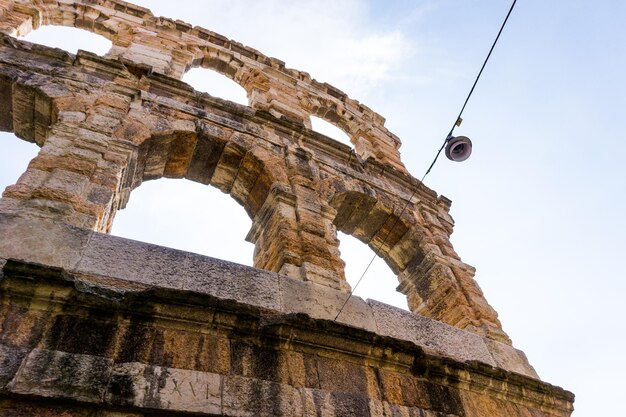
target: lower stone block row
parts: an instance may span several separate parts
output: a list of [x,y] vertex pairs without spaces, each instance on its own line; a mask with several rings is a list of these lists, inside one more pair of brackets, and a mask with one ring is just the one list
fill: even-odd
[[[310,417],[332,416],[341,417],[353,416],[392,417],[400,416],[413,417],[452,417],[463,415],[461,400],[457,395],[441,397],[440,411],[404,406],[374,399],[355,393],[330,392],[318,389],[300,388],[259,379],[132,363],[114,364],[110,359],[94,356],[39,349],[35,349],[28,354],[19,370],[3,391],[32,397],[41,397],[75,401],[117,408],[145,410],[159,410],[239,417]],[[1,346],[2,371],[9,371],[8,367],[15,369],[12,359],[20,357],[18,349]]]

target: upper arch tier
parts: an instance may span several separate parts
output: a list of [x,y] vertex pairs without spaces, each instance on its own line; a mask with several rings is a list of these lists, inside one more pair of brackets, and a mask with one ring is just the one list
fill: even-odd
[[68,0],[50,1],[18,0],[0,2],[0,31],[13,36],[22,36],[44,25],[57,25],[80,28],[104,36],[114,44],[107,57],[145,66],[148,71],[179,79],[191,68],[200,67],[212,69],[232,79],[246,89],[250,107],[311,126],[309,115],[315,115],[339,127],[349,136],[357,154],[363,160],[370,158],[404,173],[406,169],[400,159],[400,139],[384,127],[385,118],[329,84],[318,82],[305,72],[285,67],[285,63],[216,33],[181,21],[154,16],[148,9],[121,1],[109,0]]

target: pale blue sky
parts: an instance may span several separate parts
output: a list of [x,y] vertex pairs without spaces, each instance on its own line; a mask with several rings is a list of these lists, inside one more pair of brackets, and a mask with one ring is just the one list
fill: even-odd
[[[542,378],[576,393],[575,417],[616,415],[621,408],[626,345],[623,300],[626,295],[626,275],[622,264],[626,231],[626,171],[621,133],[626,116],[626,28],[626,3],[619,1],[566,1],[520,0],[464,114],[464,124],[455,132],[471,137],[475,151],[467,162],[453,163],[442,157],[425,181],[428,186],[453,200],[452,214],[457,223],[452,241],[463,260],[477,268],[477,279],[517,347],[524,350]],[[388,128],[402,139],[402,158],[414,177],[422,176],[451,126],[510,5],[508,1],[487,0],[294,2],[286,1],[196,1],[162,2],[145,0],[138,2],[161,14],[206,27],[260,50],[339,88],[386,117]],[[128,210],[117,215],[116,234],[250,263],[252,246],[239,245],[250,226],[243,210],[225,196],[191,183],[162,180],[140,186],[131,198]],[[13,182],[26,163],[14,156],[14,146],[36,151],[34,146],[3,135],[0,139],[0,187]],[[357,294],[398,304],[401,300],[387,296],[396,286],[395,278],[385,274],[386,266],[381,262],[366,277]],[[359,275],[371,257],[369,250],[357,254],[348,239],[342,239],[342,251],[353,276]],[[232,223],[209,223],[220,209],[233,213]],[[226,97],[226,91],[208,85],[207,92]],[[226,234],[235,237],[234,247],[222,243]]]

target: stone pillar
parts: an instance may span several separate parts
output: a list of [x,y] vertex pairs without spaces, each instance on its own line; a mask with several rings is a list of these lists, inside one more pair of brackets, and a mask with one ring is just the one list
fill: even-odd
[[344,270],[345,263],[340,258],[335,226],[333,223],[336,213],[335,209],[331,208],[328,202],[323,200],[316,186],[321,180],[319,168],[310,151],[299,148],[290,151],[286,158],[288,176],[293,192],[297,196],[296,205],[296,211],[299,239],[303,249],[303,261],[302,265],[303,273],[307,279],[331,287],[348,291],[349,287],[345,281]]
[[303,186],[297,186],[297,196],[298,195],[296,211],[298,220],[299,236],[303,250],[303,263],[301,268],[307,280],[333,288],[347,291],[351,290],[345,280],[344,269],[345,264],[340,256],[336,227],[333,223],[336,212],[311,189]]
[[74,134],[58,131],[47,139],[39,153],[30,163],[26,171],[14,185],[7,187],[0,201],[0,212],[4,213],[45,218],[83,228],[104,232],[109,232],[117,204],[117,196],[130,154],[130,149],[125,149],[121,146],[98,144],[92,141],[94,133],[81,129],[74,129]]
[[452,220],[447,213],[447,209],[440,209],[439,214],[423,208],[418,213],[423,219],[419,227],[421,230],[420,255],[411,260],[398,276],[400,283],[399,290],[407,296],[409,307],[411,311],[490,338],[504,343],[511,344],[510,340],[503,330],[496,311],[489,305],[476,281],[474,280],[475,268],[461,261],[452,246],[449,238],[452,231]]
[[502,342],[510,344],[510,340],[502,328],[495,311],[487,302],[482,292],[474,279],[474,268],[461,262],[448,259],[429,253],[419,264],[409,266],[399,276],[400,283],[399,290],[407,296],[409,308],[417,314],[432,318],[446,323],[490,338]]
[[349,291],[349,287],[343,274],[343,261],[339,258],[338,242],[332,220],[333,216],[331,208],[318,203],[316,208],[311,204],[303,204],[301,195],[297,195],[275,186],[270,193],[263,206],[253,220],[252,228],[246,239],[251,242],[255,243],[254,262],[255,267],[280,273],[290,277],[313,282],[340,290]]
[[7,187],[0,202],[0,212],[45,218],[91,230],[106,232],[110,230],[114,214],[118,207],[121,189],[127,186],[127,168],[136,150],[132,143],[114,139],[112,134],[128,113],[131,97],[125,90],[105,87],[91,95],[62,97],[54,100],[55,123],[47,132],[43,132],[36,137],[42,145],[40,152],[30,163],[26,171],[13,186]]

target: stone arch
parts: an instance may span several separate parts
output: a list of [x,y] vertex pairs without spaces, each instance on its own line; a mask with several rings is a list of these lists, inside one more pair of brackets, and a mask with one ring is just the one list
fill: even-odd
[[111,41],[104,37],[89,31],[71,26],[46,25],[41,26],[37,29],[32,31],[22,38],[19,39],[32,43],[61,49],[72,54],[78,54],[79,50],[100,56],[105,56],[111,49],[113,45]]
[[363,160],[371,158],[390,165],[400,172],[406,173],[406,169],[400,160],[399,148],[401,141],[384,127],[384,118],[358,102],[349,98],[345,93],[327,84],[321,84],[311,79],[312,88],[305,94],[299,94],[299,106],[310,115],[318,117],[340,129],[349,137],[356,154]]
[[254,244],[245,239],[250,229],[252,223],[248,215],[241,205],[229,195],[223,193],[217,188],[185,179],[172,179],[163,177],[155,180],[145,181],[132,192],[125,208],[117,211],[110,231],[112,235],[190,252],[244,265],[252,266],[253,259]]
[[354,118],[351,115],[347,114],[344,106],[340,102],[331,100],[320,96],[302,102],[305,108],[310,114],[319,118],[333,125],[341,130],[350,137],[352,144],[355,145],[355,139],[352,127],[349,122]]
[[307,112],[301,108],[295,96],[300,95],[297,81],[293,78],[297,71],[287,74],[283,62],[276,59],[267,57],[254,50],[213,32],[198,29],[197,34],[202,41],[196,45],[187,47],[194,55],[185,70],[198,67],[211,69],[231,79],[244,88],[247,93],[249,106],[269,113],[278,118],[286,117],[310,127],[310,123]]
[[311,125],[311,129],[318,133],[322,134],[332,139],[337,142],[344,144],[348,146],[352,149],[354,149],[354,146],[351,140],[351,137],[346,134],[342,129],[340,129],[335,125],[321,118],[314,115],[310,116]]
[[258,147],[256,138],[237,132],[222,132],[218,134],[214,128],[204,126],[195,131],[174,130],[155,132],[138,146],[135,166],[129,189],[137,188],[143,181],[161,178],[184,178],[215,187],[229,195],[242,206],[252,221],[252,227],[245,239],[255,245],[253,266],[271,271],[284,273],[298,278],[291,273],[302,265],[299,243],[292,235],[297,229],[297,220],[292,216],[294,200],[284,175],[284,159],[272,155]]
[[374,196],[361,191],[345,191],[335,193],[329,203],[337,212],[333,222],[339,231],[353,236],[367,245],[386,262],[393,272],[397,275],[406,269],[409,263],[421,262],[425,255],[421,247],[422,241],[420,234],[408,220],[407,211],[400,207],[392,208],[387,204]]
[[[431,215],[426,212],[418,210],[411,204],[398,200],[392,210],[390,203],[381,200],[373,190],[349,190],[336,192],[329,201],[337,213],[334,222],[338,230],[353,236],[370,246],[389,266],[398,278],[400,291],[407,296],[409,308],[415,313],[439,320],[454,326],[471,330],[480,333],[488,333],[503,341],[509,340],[502,331],[496,313],[487,303],[482,292],[473,278],[475,269],[441,248],[449,243],[447,237],[437,236],[437,232],[424,227],[420,216]],[[428,223],[432,224],[436,220],[430,219]]]
[[197,91],[203,93],[207,93],[213,97],[230,101],[242,105],[248,105],[248,92],[238,83],[223,74],[211,69],[199,67],[194,67],[186,71],[182,78],[182,81],[192,86]]
[[[22,36],[42,26],[51,25],[73,27],[91,32],[102,36],[114,42],[119,30],[129,30],[131,25],[106,13],[107,9],[98,7],[97,5],[84,2],[63,2],[58,4],[18,4],[12,3],[10,7],[6,12],[7,22],[2,28],[4,32],[17,37]],[[132,14],[133,6],[125,12]]]
[[250,68],[241,60],[236,57],[229,51],[225,51],[213,45],[209,44],[201,47],[196,50],[194,59],[186,69],[185,72],[195,68],[201,68],[214,71],[233,81],[245,90],[249,101],[260,92],[265,92],[269,90],[270,86],[269,78],[257,69]]
[[233,198],[244,208],[252,220],[256,216],[270,193],[276,177],[272,171],[269,164],[258,157],[252,144],[252,138],[247,138],[242,134],[235,133],[228,139],[200,132],[180,131],[166,131],[155,133],[140,145],[138,152],[137,168],[134,176],[132,188],[136,188],[144,181],[162,178],[184,178],[207,185],[212,185]]

